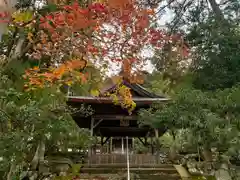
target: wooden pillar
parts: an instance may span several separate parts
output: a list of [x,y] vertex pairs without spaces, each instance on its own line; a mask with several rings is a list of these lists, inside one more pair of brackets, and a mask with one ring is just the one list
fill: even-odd
[[132,151],[134,151],[134,137],[132,137]]
[[[95,146],[96,148],[96,144],[94,143],[93,145],[92,143],[91,154],[97,154],[94,152],[96,152],[95,148],[96,150]],[[93,138],[95,138],[94,136]]]
[[[93,134],[94,124],[94,120],[91,116],[90,130],[90,138],[93,138]],[[92,150],[92,145],[89,145],[88,152],[88,157],[89,161],[88,159],[88,164],[91,164],[91,160]]]
[[97,150],[98,139],[97,136],[94,136],[95,142],[93,149],[93,154],[96,154]]
[[124,138],[122,136],[121,140],[122,148],[122,154],[124,154]]
[[112,143],[112,136],[110,139],[110,152],[111,154],[113,150]]
[[110,140],[108,140],[107,145],[107,154],[109,154],[110,146]]
[[103,154],[103,146],[104,138],[105,137],[101,136],[101,144],[100,153]]
[[[91,138],[93,138],[94,124],[94,118],[91,118],[91,135],[90,133]],[[92,148],[92,145],[90,145],[90,157],[93,153]]]
[[130,173],[129,160],[129,154],[128,141],[128,136],[126,136],[126,153],[127,159],[126,157],[127,161],[127,180],[130,180]]
[[155,129],[155,133],[156,147],[156,155],[157,165],[159,162],[160,151],[160,147],[159,136],[158,129]]
[[153,156],[154,152],[153,139],[153,137],[151,137],[151,138],[151,153]]
[[108,149],[107,147],[108,152],[106,153],[111,154],[111,142],[112,144],[111,140],[112,142],[112,137],[110,137],[108,141]]

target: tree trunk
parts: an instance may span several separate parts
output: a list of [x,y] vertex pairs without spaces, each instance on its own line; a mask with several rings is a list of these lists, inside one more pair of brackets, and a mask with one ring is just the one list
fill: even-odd
[[222,12],[219,7],[219,6],[216,2],[216,0],[208,0],[208,1],[210,4],[214,14],[217,20],[222,21],[220,20],[225,20],[224,17],[223,13]]
[[41,140],[38,145],[34,156],[31,162],[31,168],[32,170],[36,170],[38,165],[39,165],[39,162],[43,162],[44,160],[45,148],[45,144],[43,140]]
[[16,168],[16,164],[13,162],[10,167],[10,169],[7,175],[7,180],[12,180],[12,177],[14,173],[14,171]]
[[31,162],[31,169],[34,170],[37,168],[38,162],[39,152],[40,144],[38,144],[38,145],[33,158]]
[[23,46],[25,39],[25,38],[20,37],[18,41],[17,42],[15,49],[11,52],[10,56],[9,60],[10,58],[10,60],[15,59],[19,57],[21,55]]
[[[40,173],[41,175],[41,171],[44,172],[42,171],[44,167],[42,166],[43,164],[45,152],[45,142],[42,140],[41,140],[38,145],[33,158],[30,164],[30,171],[26,172],[23,172],[21,176],[22,177],[23,177],[22,179],[28,178],[26,179],[34,180],[38,179],[39,175]],[[38,172],[37,170],[38,168]]]
[[174,146],[171,146],[169,152],[169,158],[172,162],[173,161],[177,158],[177,154],[176,149]]
[[206,147],[205,146],[202,152],[202,156],[203,155],[205,161],[211,162],[212,160],[212,153],[210,149]]
[[46,149],[44,141],[40,141],[39,155],[39,162],[43,162],[44,160],[45,151]]

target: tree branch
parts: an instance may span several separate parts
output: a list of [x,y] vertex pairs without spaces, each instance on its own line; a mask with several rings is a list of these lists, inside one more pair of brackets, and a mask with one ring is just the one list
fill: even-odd
[[208,1],[210,4],[214,14],[217,20],[221,21],[225,21],[224,16],[222,12],[219,7],[219,6],[216,2],[215,0],[208,0]]
[[19,30],[17,27],[13,34],[12,39],[8,46],[8,49],[6,55],[8,58],[10,54],[15,43],[16,43],[17,37],[16,39],[17,34],[19,31]]

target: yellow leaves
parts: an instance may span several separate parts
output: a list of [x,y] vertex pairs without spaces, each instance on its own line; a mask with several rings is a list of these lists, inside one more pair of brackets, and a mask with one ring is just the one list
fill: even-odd
[[132,98],[132,96],[131,89],[126,86],[122,84],[119,84],[117,90],[118,94],[122,99],[121,106],[124,108],[128,109],[129,114],[131,114],[131,112],[135,109],[136,105]]
[[69,80],[64,83],[67,84],[69,86],[71,86],[75,83],[71,80]]
[[117,95],[115,94],[110,94],[112,95],[108,95],[112,98],[114,105],[116,105],[120,104],[118,99],[119,99]]
[[17,12],[13,13],[12,17],[13,17],[14,20],[12,20],[16,23],[25,23],[31,21],[33,17],[33,12],[29,11],[24,11],[26,12]]
[[100,93],[99,90],[95,89],[92,89],[90,92],[91,95],[94,96],[99,96]]
[[27,36],[27,38],[32,44],[33,42],[33,38],[32,40],[33,36],[33,35],[30,31]]
[[135,109],[136,105],[137,104],[133,101],[132,96],[131,89],[124,85],[120,82],[116,84],[118,85],[113,93],[109,93],[109,92],[105,94],[107,96],[112,98],[114,104],[122,106],[122,108],[127,109],[129,114],[131,114],[134,109]]

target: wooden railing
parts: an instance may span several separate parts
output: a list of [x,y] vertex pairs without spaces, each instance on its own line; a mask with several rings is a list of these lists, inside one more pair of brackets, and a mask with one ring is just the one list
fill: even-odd
[[[122,164],[126,164],[127,160],[126,154],[95,154],[88,158],[88,163],[94,165],[101,165]],[[152,155],[144,154],[130,154],[129,157],[129,164],[132,165],[144,165],[155,164],[159,164],[157,161],[156,156]]]

